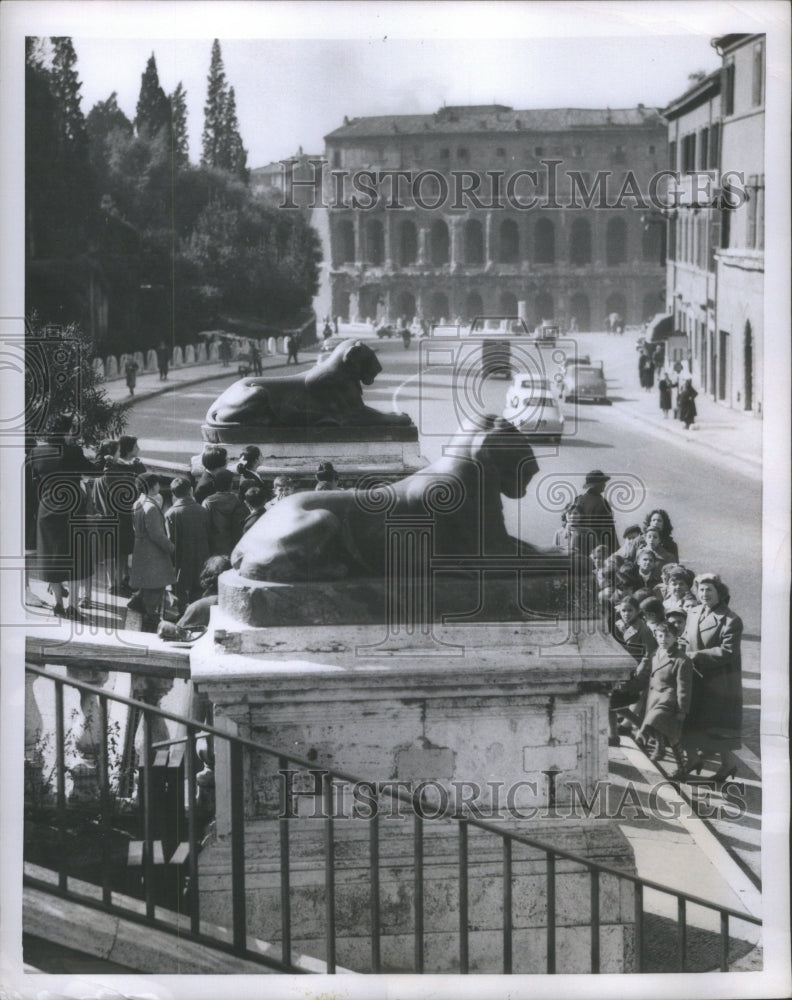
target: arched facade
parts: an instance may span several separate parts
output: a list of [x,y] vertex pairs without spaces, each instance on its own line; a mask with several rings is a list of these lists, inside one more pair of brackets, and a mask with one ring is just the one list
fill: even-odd
[[416,226],[411,220],[402,221],[399,231],[399,260],[402,266],[408,266],[415,263],[417,259],[418,249],[418,238]]
[[614,217],[608,220],[606,235],[606,264],[610,267],[626,263],[628,254],[627,237],[627,227],[625,221],[620,217]]
[[484,259],[484,241],[483,228],[480,221],[474,219],[468,219],[465,224],[463,230],[464,248],[464,262],[469,265],[474,265],[483,263]]
[[574,318],[578,331],[587,331],[591,329],[591,315],[589,299],[584,293],[576,293],[571,297],[569,310],[570,316],[570,320]]
[[539,325],[544,319],[552,319],[554,316],[554,308],[553,297],[547,293],[540,293],[536,296],[534,313],[535,325]]
[[464,307],[465,318],[469,320],[484,314],[484,309],[482,297],[477,291],[471,291],[466,295]]
[[384,261],[384,228],[382,223],[379,219],[368,220],[366,227],[366,259],[369,264],[373,266],[381,266]]
[[520,246],[519,229],[515,220],[511,219],[504,219],[500,225],[499,236],[499,261],[505,263],[515,263],[519,261],[520,257]]
[[450,242],[448,226],[444,220],[438,219],[432,224],[430,232],[430,256],[431,264],[436,265],[442,265],[448,263],[450,259]]
[[411,292],[405,291],[400,291],[396,297],[396,310],[397,318],[401,319],[409,325],[416,314],[416,302],[415,297]]
[[537,220],[534,230],[534,262],[541,264],[552,264],[555,260],[555,228],[553,223],[550,219],[542,217]]
[[432,321],[437,322],[443,318],[448,319],[450,310],[448,297],[444,292],[438,291],[430,293],[429,300],[429,317]]
[[499,314],[503,316],[516,317],[518,314],[518,301],[517,297],[513,292],[505,291],[499,295]]
[[592,261],[592,245],[591,226],[586,219],[578,218],[573,221],[570,231],[569,244],[569,262],[574,266],[584,266]]

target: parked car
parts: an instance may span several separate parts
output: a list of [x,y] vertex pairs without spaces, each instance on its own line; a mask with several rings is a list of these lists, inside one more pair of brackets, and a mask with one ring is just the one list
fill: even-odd
[[558,443],[563,433],[564,419],[559,409],[554,380],[528,373],[523,372],[515,374],[506,395],[506,405],[503,411],[503,417],[511,422],[523,433],[532,438],[549,440]]
[[560,324],[550,321],[543,321],[540,325],[536,327],[534,333],[537,340],[543,343],[554,344],[561,334],[561,329]]
[[561,395],[562,400],[570,401],[577,400],[587,400],[610,405],[610,401],[607,397],[607,387],[602,364],[594,365],[571,365],[567,369],[562,382]]
[[395,326],[389,325],[382,325],[376,329],[376,336],[381,339],[388,338],[388,339],[397,335],[398,332]]

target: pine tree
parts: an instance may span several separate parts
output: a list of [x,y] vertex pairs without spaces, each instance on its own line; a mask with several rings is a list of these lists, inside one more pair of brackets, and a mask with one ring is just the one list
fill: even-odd
[[247,152],[244,148],[240,134],[236,110],[235,93],[234,88],[230,87],[225,105],[224,124],[224,145],[223,156],[225,168],[244,181],[248,180],[249,173],[247,169]]
[[189,160],[189,148],[187,128],[187,118],[186,93],[180,81],[177,88],[169,97],[171,108],[171,120],[172,124],[171,131],[174,164],[178,167],[188,166]]
[[204,111],[204,125],[202,137],[202,165],[213,167],[219,166],[218,160],[223,153],[226,93],[226,79],[219,42],[214,38],[212,49],[206,100]]
[[81,83],[74,67],[77,61],[71,37],[66,36],[51,37],[53,53],[52,68],[50,74],[50,87],[58,108],[59,123],[63,142],[71,147],[72,153],[78,157],[87,156],[87,136],[84,117],[80,102]]
[[138,136],[153,137],[163,128],[170,128],[171,118],[171,104],[160,85],[154,53],[153,52],[147,63],[145,71],[141,77],[141,87],[136,109],[135,126]]

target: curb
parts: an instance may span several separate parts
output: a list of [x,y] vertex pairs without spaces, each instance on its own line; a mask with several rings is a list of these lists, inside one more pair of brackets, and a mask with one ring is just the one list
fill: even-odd
[[762,478],[763,467],[761,459],[757,460],[744,454],[737,454],[732,450],[697,436],[695,432],[688,437],[656,420],[638,413],[626,409],[619,411],[631,419],[655,428],[669,430],[672,437],[696,446],[703,447],[734,460],[737,469],[753,477]]

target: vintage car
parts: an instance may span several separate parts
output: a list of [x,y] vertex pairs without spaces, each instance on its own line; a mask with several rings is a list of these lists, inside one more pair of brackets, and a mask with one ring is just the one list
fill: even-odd
[[380,339],[389,339],[397,335],[398,331],[396,327],[390,324],[386,324],[376,328],[376,336]]
[[577,401],[586,400],[610,405],[610,401],[607,397],[607,388],[602,363],[594,365],[575,364],[568,367],[563,379],[561,389],[561,399],[568,401]]
[[558,405],[556,384],[553,379],[540,376],[530,373],[523,372],[515,374],[506,395],[506,404],[502,416],[515,425],[523,434],[536,439],[546,439],[556,443],[560,441],[564,426],[564,418],[561,414]]
[[544,320],[534,331],[534,335],[537,340],[543,343],[550,344],[554,344],[561,335],[561,325],[553,321]]

